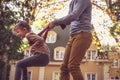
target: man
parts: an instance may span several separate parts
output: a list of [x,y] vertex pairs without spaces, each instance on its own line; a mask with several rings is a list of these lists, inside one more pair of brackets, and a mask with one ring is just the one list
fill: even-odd
[[69,7],[69,11],[68,15],[65,16],[59,19],[56,19],[48,24],[48,25],[50,29],[55,28],[53,27],[60,25],[63,29],[66,25],[70,25],[70,37],[66,46],[65,54],[64,57],[63,62],[60,69],[61,69],[61,71],[60,80],[70,80],[70,76],[69,74],[70,72],[73,78],[73,80],[84,80],[84,79],[81,72],[80,67],[79,67],[82,60],[85,55],[86,52],[88,48],[89,48],[92,41],[91,28],[92,30],[91,21],[91,13],[92,5],[90,0],[72,0]]

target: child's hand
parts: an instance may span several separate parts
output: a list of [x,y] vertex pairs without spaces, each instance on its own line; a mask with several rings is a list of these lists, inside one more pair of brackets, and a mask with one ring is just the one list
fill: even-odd
[[31,54],[32,47],[30,45],[29,50],[29,54]]
[[35,49],[32,48],[34,47],[30,46],[29,51],[29,53],[34,53]]

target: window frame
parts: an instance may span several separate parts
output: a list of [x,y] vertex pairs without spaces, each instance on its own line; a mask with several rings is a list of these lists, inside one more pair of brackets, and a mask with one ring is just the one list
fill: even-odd
[[[60,76],[60,71],[54,71],[52,74],[52,80],[60,80],[59,78]],[[59,74],[56,76],[59,76],[55,79],[55,73]]]
[[[119,66],[120,61],[119,63],[120,60],[119,59],[113,59],[112,69],[113,68],[119,68],[120,64]],[[117,61],[115,64],[115,60]],[[116,64],[117,63],[117,66]]]
[[[85,55],[85,59],[89,61],[95,61],[98,53],[98,51],[96,50],[88,50]],[[94,53],[92,52],[94,51]],[[88,52],[89,52],[89,53],[88,54]],[[91,56],[88,56],[89,55]]]
[[92,77],[91,77],[94,73],[95,77],[95,80],[97,80],[97,73],[95,72],[86,72],[85,75],[85,80],[88,80],[87,77],[88,74],[90,74],[90,80],[92,80]]
[[[53,56],[54,60],[63,60],[64,55],[65,51],[65,47],[59,46],[60,47],[56,47],[54,50],[54,58]],[[57,54],[58,56],[59,57],[56,56]],[[57,52],[58,50],[58,54]]]
[[55,43],[57,40],[57,33],[54,31],[49,31],[46,39],[46,43]]
[[34,71],[30,70],[28,71],[28,75],[30,71],[30,75],[28,76],[29,80],[32,80],[32,76],[33,72]]

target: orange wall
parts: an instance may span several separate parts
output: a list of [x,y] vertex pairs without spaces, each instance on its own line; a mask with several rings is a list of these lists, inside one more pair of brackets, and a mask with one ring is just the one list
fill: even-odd
[[[85,79],[85,74],[86,72],[90,72],[97,73],[97,80],[104,80],[103,77],[104,79],[103,75],[104,77],[103,72],[103,64],[101,64],[99,65],[94,62],[87,62],[82,64],[81,65],[81,70],[83,74],[83,75]],[[45,70],[45,80],[52,80],[52,75],[53,71],[60,71],[60,65],[50,65],[46,67]],[[71,79],[72,80],[72,76]]]
[[32,80],[39,80],[39,71],[40,67],[28,67],[28,71],[31,71],[32,73]]
[[103,72],[103,65],[100,65],[96,63],[91,61],[92,62],[87,62],[83,64],[81,64],[81,70],[83,74],[83,75],[85,79],[85,73],[90,72],[97,73],[97,80],[104,80],[103,77],[104,79],[103,75],[104,77]]
[[53,71],[59,71],[59,66],[47,66],[45,69],[45,79],[43,80],[52,80],[52,77]]

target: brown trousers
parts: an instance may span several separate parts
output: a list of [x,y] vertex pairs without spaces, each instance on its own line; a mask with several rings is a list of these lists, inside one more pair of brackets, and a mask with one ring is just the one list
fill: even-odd
[[69,74],[70,72],[73,78],[73,80],[84,80],[84,79],[81,72],[80,68],[80,64],[83,58],[84,57],[87,50],[90,46],[92,41],[92,37],[91,33],[84,32],[80,32],[80,33],[72,35],[70,37],[66,46],[66,48],[64,56],[63,62],[60,69],[61,69],[60,78],[60,80],[70,80],[70,76]]

